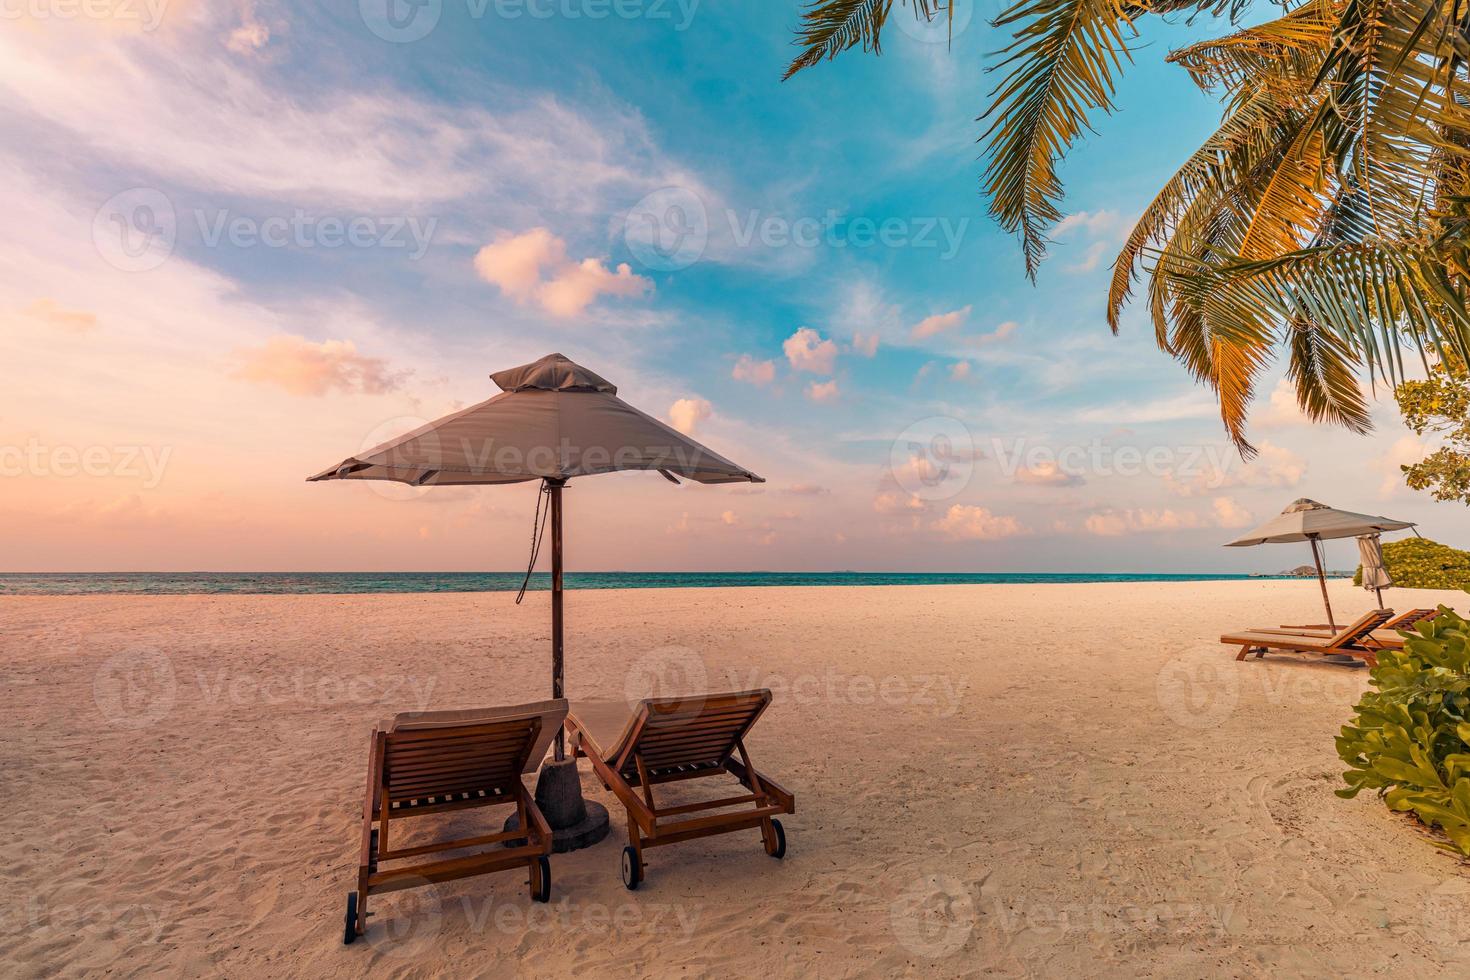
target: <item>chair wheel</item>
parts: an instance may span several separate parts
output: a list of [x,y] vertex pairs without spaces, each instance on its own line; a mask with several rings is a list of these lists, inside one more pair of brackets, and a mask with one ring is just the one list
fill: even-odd
[[344,938],[343,939],[344,945],[351,945],[357,937],[357,918],[358,896],[356,892],[349,892],[346,905]]
[[786,852],[786,839],[783,827],[779,819],[771,819],[772,828],[776,839],[776,846],[774,850],[769,852],[771,856],[779,860],[783,858]]
[[626,845],[622,853],[622,880],[628,890],[636,890],[642,879],[639,857],[631,845]]
[[551,871],[549,859],[544,855],[537,858],[539,870],[539,888],[532,890],[532,900],[542,903],[549,903],[551,892]]

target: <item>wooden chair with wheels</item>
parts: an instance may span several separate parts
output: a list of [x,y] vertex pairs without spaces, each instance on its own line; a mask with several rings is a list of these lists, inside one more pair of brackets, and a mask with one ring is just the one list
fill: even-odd
[[[646,878],[645,849],[738,830],[759,828],[766,853],[779,859],[786,853],[785,831],[776,815],[794,813],[794,796],[752,765],[745,744],[746,735],[772,700],[769,689],[692,697],[645,699],[635,706],[630,718],[625,704],[580,703],[565,721],[574,755],[587,757],[601,780],[617,797],[627,810],[629,841],[622,855],[623,882],[632,891]],[[712,800],[662,807],[655,802],[654,785],[723,775],[732,776],[748,792]]]
[[[551,887],[549,859],[552,847],[552,832],[520,777],[538,768],[550,741],[567,716],[567,701],[559,699],[516,706],[475,710],[404,713],[378,725],[371,734],[357,886],[347,897],[344,943],[350,944],[365,931],[368,899],[373,895],[523,867],[528,869],[531,898],[549,902]],[[470,809],[514,804],[521,829],[395,848],[390,839],[390,826],[406,819]],[[401,864],[408,859],[477,848],[471,855]],[[501,846],[510,841],[522,842],[514,846]]]

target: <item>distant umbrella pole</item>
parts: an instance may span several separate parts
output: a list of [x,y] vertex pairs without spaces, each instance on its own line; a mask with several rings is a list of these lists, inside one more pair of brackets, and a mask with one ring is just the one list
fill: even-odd
[[1320,535],[1312,534],[1308,536],[1311,546],[1317,573],[1330,628],[1336,633],[1335,620],[1330,603],[1326,582],[1323,561],[1320,546]]

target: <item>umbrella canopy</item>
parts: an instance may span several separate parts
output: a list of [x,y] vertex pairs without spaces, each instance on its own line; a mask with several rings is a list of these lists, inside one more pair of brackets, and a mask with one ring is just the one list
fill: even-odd
[[1392,587],[1393,582],[1385,566],[1382,552],[1380,535],[1376,534],[1359,536],[1358,542],[1362,567],[1362,587],[1375,592],[1381,609],[1382,605],[1381,589]]
[[1286,543],[1354,537],[1377,532],[1414,528],[1414,523],[1388,518],[1338,510],[1307,498],[1300,498],[1283,510],[1281,514],[1225,545],[1231,547],[1252,546],[1269,543]]
[[[541,479],[550,499],[552,604],[552,697],[563,698],[563,648],[562,489],[570,478],[626,470],[656,470],[677,483],[673,473],[701,483],[764,482],[761,478],[621,400],[614,384],[556,352],[529,364],[490,375],[503,393],[345,460],[308,480],[388,480],[419,486],[506,484]],[[564,744],[558,733],[556,757],[562,759]]]
[[1299,498],[1283,510],[1281,514],[1237,539],[1227,543],[1227,547],[1253,546],[1270,543],[1310,543],[1329,624],[1335,630],[1335,622],[1327,592],[1321,548],[1321,540],[1372,535],[1377,540],[1377,534],[1383,531],[1408,529],[1414,527],[1413,523],[1388,518],[1338,510],[1308,498]]
[[615,385],[556,352],[529,364],[490,375],[503,392],[488,400],[428,424],[322,471],[309,480],[353,479],[388,480],[419,486],[499,484],[541,479],[556,481],[622,470],[655,470],[703,483],[765,482],[759,477],[618,398]]

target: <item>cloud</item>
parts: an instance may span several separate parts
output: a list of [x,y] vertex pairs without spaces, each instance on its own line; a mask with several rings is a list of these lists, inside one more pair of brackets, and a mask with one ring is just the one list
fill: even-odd
[[963,343],[970,347],[983,347],[1002,342],[1008,338],[1019,328],[1019,324],[1014,321],[1003,321],[993,331],[975,336],[963,338]]
[[814,402],[825,403],[836,401],[840,394],[837,381],[833,379],[825,382],[813,382],[809,384],[806,390],[807,397]]
[[1100,241],[1089,245],[1080,261],[1066,266],[1066,271],[1073,273],[1084,273],[1093,271],[1098,267],[1110,247],[1110,242]]
[[1295,387],[1285,378],[1279,380],[1271,392],[1265,405],[1253,410],[1251,416],[1251,424],[1263,428],[1280,428],[1296,426],[1308,426],[1313,424],[1301,410],[1297,401]]
[[239,25],[232,29],[225,40],[226,47],[233,53],[244,56],[254,55],[268,44],[271,37],[270,27],[259,19],[254,4],[250,3],[244,7]]
[[1218,497],[1213,500],[1212,505],[1215,522],[1220,528],[1242,528],[1251,526],[1254,522],[1253,514],[1230,497]]
[[736,380],[760,386],[769,384],[774,380],[776,368],[775,360],[757,360],[749,354],[743,354],[736,362],[731,372],[731,377]]
[[1293,451],[1264,440],[1259,444],[1256,458],[1247,463],[1232,451],[1224,450],[1217,454],[1206,452],[1198,456],[1179,456],[1179,469],[1164,475],[1165,484],[1171,491],[1182,497],[1201,496],[1226,488],[1243,487],[1262,489],[1279,489],[1295,487],[1300,483],[1307,470],[1307,463]]
[[1076,417],[1081,421],[1120,425],[1173,421],[1181,419],[1210,418],[1218,415],[1218,407],[1208,395],[1193,392],[1183,395],[1140,403],[1131,401],[1099,406],[1082,411]]
[[1027,534],[1028,530],[1014,517],[994,514],[986,508],[973,505],[954,504],[950,507],[944,517],[931,522],[930,528],[957,540],[995,540]]
[[960,309],[946,313],[932,315],[922,320],[911,328],[910,334],[913,339],[925,339],[954,329],[962,325],[967,321],[972,309],[970,304]]
[[1039,461],[1035,466],[1022,466],[1017,468],[1014,475],[1015,482],[1023,484],[1044,486],[1063,487],[1082,485],[1085,481],[1081,475],[1064,471],[1055,461]]
[[620,264],[615,272],[607,269],[599,259],[587,258],[578,263],[568,260],[565,242],[544,227],[537,227],[519,235],[502,234],[479,250],[473,261],[477,275],[520,303],[535,303],[554,316],[567,317],[579,315],[601,295],[638,296],[653,291],[652,280],[632,273],[629,264]]
[[740,519],[737,513],[732,510],[724,510],[719,518],[724,525],[733,527],[740,524]]
[[1106,209],[1092,212],[1082,211],[1068,215],[1055,225],[1050,234],[1052,238],[1061,241],[1076,231],[1090,237],[1117,236],[1127,228],[1129,223],[1116,211]]
[[951,381],[958,382],[967,380],[971,377],[972,365],[967,361],[962,360],[955,363],[951,366],[949,376]]
[[392,372],[384,360],[359,354],[351,341],[331,340],[315,343],[298,336],[285,335],[273,338],[260,347],[240,350],[235,353],[242,363],[234,375],[252,382],[277,386],[294,395],[322,396],[334,391],[352,394],[381,395],[400,389],[409,372]]
[[873,508],[876,512],[886,514],[898,513],[906,511],[915,512],[925,510],[927,505],[923,500],[909,493],[893,490],[879,492],[875,497],[873,503]]
[[831,494],[830,490],[819,485],[808,483],[796,483],[788,487],[785,492],[795,495],[804,496],[821,496]]
[[1386,499],[1407,488],[1401,467],[1420,462],[1433,452],[1434,440],[1422,439],[1410,433],[1399,438],[1385,452],[1373,458],[1372,466],[1384,475],[1378,489],[1378,497]]
[[817,331],[807,327],[801,327],[790,337],[783,342],[783,350],[792,367],[798,371],[827,375],[833,372],[835,359],[838,352],[837,346],[831,339],[823,339]]
[[879,345],[879,337],[878,333],[865,334],[858,332],[853,334],[852,347],[853,351],[865,357],[871,358],[875,356]]
[[96,327],[98,323],[96,315],[89,312],[63,309],[53,299],[41,298],[26,307],[22,312],[27,316],[51,326],[74,332],[85,332]]
[[701,398],[688,398],[676,400],[670,408],[668,415],[671,425],[677,430],[687,435],[692,435],[701,422],[711,417],[712,409],[710,402]]
[[1088,533],[1099,536],[1112,537],[1135,533],[1146,533],[1195,529],[1209,526],[1198,514],[1189,511],[1126,509],[1107,508],[1090,514],[1085,520],[1084,527]]

